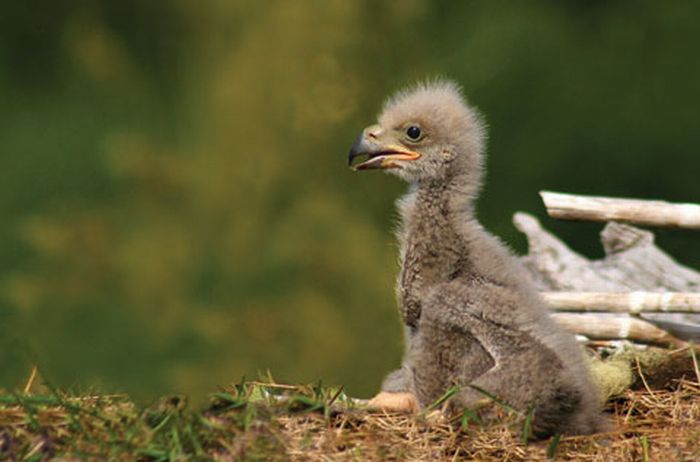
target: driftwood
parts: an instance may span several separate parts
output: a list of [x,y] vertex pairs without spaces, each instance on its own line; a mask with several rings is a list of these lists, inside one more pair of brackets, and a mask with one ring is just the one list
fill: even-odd
[[528,241],[529,252],[522,260],[539,289],[545,291],[619,292],[639,291],[660,292],[700,292],[700,273],[678,263],[666,253],[654,245],[654,233],[619,223],[608,223],[601,233],[601,242],[606,255],[603,259],[591,260],[573,251],[558,238],[544,229],[536,218],[521,212],[514,214],[513,220],[517,229],[524,233]]
[[541,294],[551,309],[562,311],[585,312],[606,312],[636,314],[652,312],[685,313],[700,313],[700,293],[656,292],[647,292],[635,291],[626,293],[578,292],[542,292]]
[[644,320],[626,316],[607,316],[599,314],[559,313],[552,313],[553,318],[566,329],[591,339],[607,340],[612,339],[619,339],[680,347],[685,346],[685,342],[675,337],[666,331]]
[[[530,215],[519,212],[513,218],[515,226],[526,235],[530,252],[521,259],[538,288],[553,308],[571,311],[603,311],[614,314],[586,315],[569,313],[562,318],[573,332],[593,339],[622,338],[648,343],[663,343],[678,345],[678,339],[700,341],[700,316],[697,311],[700,294],[700,273],[680,264],[655,245],[653,233],[624,224],[613,222],[607,224],[601,233],[601,240],[605,255],[603,259],[591,260],[575,252],[555,236],[543,228],[537,219]],[[629,336],[615,336],[626,325],[630,327]],[[665,336],[649,327],[654,327],[669,337]],[[619,312],[633,313],[634,317]]]
[[561,219],[595,221],[614,221],[661,227],[671,227],[695,229],[700,229],[700,205],[694,204],[678,204],[654,200],[623,199],[593,196],[585,196],[542,191],[540,194],[550,216]]

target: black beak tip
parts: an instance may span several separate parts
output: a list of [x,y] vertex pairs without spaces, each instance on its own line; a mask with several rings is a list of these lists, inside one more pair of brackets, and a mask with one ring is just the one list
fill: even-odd
[[360,133],[354,142],[349,152],[348,157],[348,166],[352,166],[353,159],[363,154],[364,148],[364,133]]

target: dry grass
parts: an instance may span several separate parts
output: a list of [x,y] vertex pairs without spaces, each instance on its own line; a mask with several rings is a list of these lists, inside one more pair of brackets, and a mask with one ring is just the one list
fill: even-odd
[[[439,460],[523,461],[566,460],[595,461],[651,461],[700,460],[700,380],[693,374],[666,381],[665,387],[656,387],[639,379],[640,389],[630,390],[607,403],[613,430],[606,433],[583,437],[567,437],[527,443],[523,440],[523,427],[527,419],[496,405],[468,418],[461,416],[449,421],[436,412],[415,416],[371,413],[358,407],[338,389],[252,382],[236,385],[213,395],[211,404],[202,410],[190,411],[182,397],[164,398],[158,405],[140,410],[124,396],[70,397],[55,392],[47,395],[19,394],[0,395],[0,460],[47,460],[58,457],[62,460],[133,460],[156,461],[179,460],[300,460],[308,461]],[[490,415],[489,423],[482,422],[486,412]]]
[[546,461],[552,456],[559,460],[604,461],[651,461],[700,460],[700,387],[698,383],[681,380],[674,390],[629,391],[608,404],[614,429],[606,433],[583,437],[562,437],[557,443],[551,440],[525,444],[522,439],[522,419],[504,414],[497,422],[482,427],[474,423],[465,426],[460,422],[439,422],[423,417],[358,413],[352,414],[341,413],[327,421],[321,416],[286,416],[279,419],[288,454],[294,459],[314,461],[341,460],[471,460],[494,461]]

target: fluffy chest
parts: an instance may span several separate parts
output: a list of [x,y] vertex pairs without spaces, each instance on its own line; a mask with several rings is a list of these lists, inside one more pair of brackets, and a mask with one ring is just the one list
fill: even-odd
[[399,234],[401,267],[397,284],[398,297],[406,325],[414,326],[420,316],[422,298],[426,295],[432,285],[449,281],[459,276],[467,262],[463,241],[456,231],[450,214],[439,207],[418,207],[410,196],[402,201],[399,208],[402,216],[402,226]]
[[455,233],[439,231],[432,228],[439,223],[431,223],[429,227],[419,226],[409,228],[404,237],[404,244],[405,248],[402,252],[401,260],[400,283],[403,291],[419,291],[429,285],[447,282],[458,276],[465,263],[463,247]]

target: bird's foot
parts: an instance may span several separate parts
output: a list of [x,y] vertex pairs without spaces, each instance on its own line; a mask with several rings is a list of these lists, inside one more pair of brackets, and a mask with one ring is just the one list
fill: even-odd
[[382,410],[390,412],[397,412],[418,413],[420,409],[420,406],[416,397],[414,394],[406,392],[381,392],[368,402],[368,407]]

